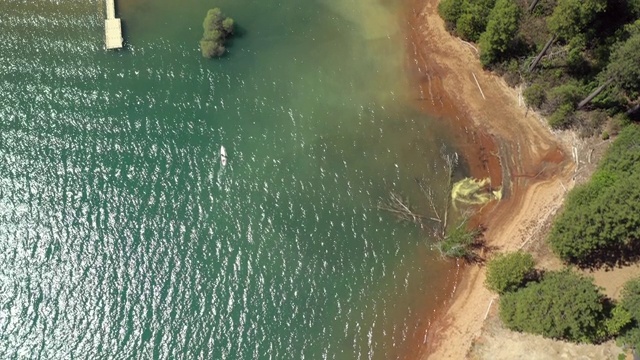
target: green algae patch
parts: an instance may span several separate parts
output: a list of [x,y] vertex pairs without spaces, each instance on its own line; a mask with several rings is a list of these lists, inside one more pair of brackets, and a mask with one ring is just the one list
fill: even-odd
[[502,187],[492,188],[490,178],[481,179],[465,178],[453,184],[451,194],[452,201],[455,207],[457,202],[459,203],[471,205],[482,205],[494,200],[500,200],[502,196]]

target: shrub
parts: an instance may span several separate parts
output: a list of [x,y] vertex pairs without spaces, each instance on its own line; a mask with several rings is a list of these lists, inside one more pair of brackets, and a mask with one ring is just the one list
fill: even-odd
[[621,306],[628,311],[633,319],[639,323],[640,323],[640,278],[636,278],[629,281],[624,285],[622,293],[621,302]]
[[225,18],[222,22],[222,28],[226,34],[230,35],[233,34],[234,30],[234,20],[231,18]]
[[631,122],[628,116],[624,113],[619,113],[612,118],[611,121],[608,126],[608,132],[612,135],[617,135],[620,131],[631,123]]
[[620,306],[615,306],[611,312],[611,317],[605,320],[605,326],[608,336],[616,336],[620,334],[623,330],[631,324],[633,320],[630,314],[627,310]]
[[618,338],[618,342],[622,343],[625,347],[636,349],[640,349],[640,327],[634,327],[621,334]]
[[512,87],[516,87],[521,82],[522,78],[520,71],[520,65],[518,61],[512,58],[511,60],[503,64],[502,71],[503,71],[502,75],[505,81],[508,85]]
[[535,83],[525,89],[523,93],[524,98],[527,105],[532,107],[535,109],[540,109],[540,108],[546,100],[546,92],[544,87],[538,83]]
[[226,50],[222,43],[218,41],[210,40],[204,40],[204,39],[200,41],[200,46],[203,57],[207,58],[218,57],[224,54]]
[[469,230],[467,227],[466,221],[464,221],[448,233],[446,237],[437,243],[436,247],[442,255],[447,257],[472,259],[474,258],[473,247],[481,233],[480,229],[475,229]]
[[585,138],[593,136],[599,133],[602,128],[603,124],[605,124],[607,120],[607,116],[605,112],[600,110],[594,110],[589,112],[583,111],[579,111],[575,117],[577,119],[578,129],[578,133],[581,138]]
[[574,118],[575,108],[572,104],[562,104],[548,119],[549,125],[555,129],[562,129],[567,128],[574,122]]
[[552,112],[554,111],[563,105],[570,104],[573,108],[584,97],[585,93],[584,89],[577,81],[573,81],[559,86],[557,86],[551,89],[548,94],[548,98],[552,107]]
[[628,312],[632,321],[632,326],[628,327],[620,332],[621,334],[619,340],[628,347],[640,349],[640,278],[630,280],[626,283],[623,289],[620,307]]
[[522,285],[525,280],[534,270],[535,263],[531,254],[520,252],[512,252],[514,253],[501,254],[490,261],[487,266],[487,277],[485,283],[490,290],[500,293],[515,291]]
[[500,317],[507,327],[513,330],[529,332],[551,338],[580,342],[587,342],[591,343],[599,341],[601,336],[600,324],[604,317],[603,312],[603,298],[598,289],[591,280],[573,273],[568,270],[547,273],[539,283],[530,283],[524,288],[515,292],[505,293],[500,300]]
[[640,126],[634,125],[629,125],[622,130],[616,140],[608,150],[600,167],[601,169],[625,175],[640,173]]
[[203,57],[208,58],[217,57],[223,55],[226,50],[224,46],[224,43],[227,37],[233,33],[234,21],[230,18],[225,18],[219,8],[209,9],[203,23],[203,28],[204,30],[202,39],[200,41],[200,47]]

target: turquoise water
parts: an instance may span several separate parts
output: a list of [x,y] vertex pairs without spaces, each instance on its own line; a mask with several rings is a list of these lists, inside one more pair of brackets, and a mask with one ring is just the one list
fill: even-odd
[[[453,267],[430,249],[429,230],[401,223],[375,207],[392,190],[410,197],[425,213],[428,209],[413,179],[424,176],[439,195],[444,193],[445,175],[441,153],[454,151],[445,129],[414,109],[405,71],[405,40],[402,34],[403,9],[399,0],[332,0],[243,2],[227,0],[214,2],[239,23],[239,35],[231,42],[227,56],[213,61],[202,59],[197,46],[209,1],[121,0],[115,4],[125,25],[126,48],[112,53],[103,49],[104,2],[81,0],[2,1],[0,63],[0,359],[142,358],[180,359],[405,359],[425,337],[429,318],[441,300]],[[221,144],[228,150],[229,164],[222,168],[218,157]]]

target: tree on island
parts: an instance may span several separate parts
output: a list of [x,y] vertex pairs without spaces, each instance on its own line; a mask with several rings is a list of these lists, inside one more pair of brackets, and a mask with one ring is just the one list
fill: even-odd
[[224,54],[226,50],[224,43],[229,36],[233,34],[234,28],[234,19],[224,16],[219,8],[213,8],[208,11],[203,23],[203,27],[204,31],[202,39],[200,41],[200,47],[203,57],[207,58],[218,57]]

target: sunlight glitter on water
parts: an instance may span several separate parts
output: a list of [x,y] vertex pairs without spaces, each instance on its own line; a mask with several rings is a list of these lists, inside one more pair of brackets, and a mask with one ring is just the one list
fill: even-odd
[[[374,205],[391,190],[400,190],[417,199],[414,177],[429,177],[438,183],[439,149],[448,139],[436,123],[409,108],[402,64],[402,45],[395,6],[362,0],[350,2],[318,1],[302,7],[292,0],[276,6],[265,2],[250,7],[228,1],[221,5],[247,28],[230,47],[229,56],[214,63],[201,60],[196,47],[205,6],[193,0],[187,6],[163,0],[145,9],[145,0],[118,4],[127,29],[127,48],[120,52],[103,52],[100,2],[4,2],[6,20],[0,26],[7,39],[0,47],[0,260],[5,265],[0,271],[0,357],[47,358],[238,358],[313,359],[400,358],[410,339],[423,336],[417,317],[428,312],[450,269],[430,251],[425,234],[378,211]],[[220,144],[229,150],[229,164],[222,169],[219,159]],[[286,18],[286,27],[275,28],[268,18]],[[173,13],[177,17],[165,30],[160,27]]]

